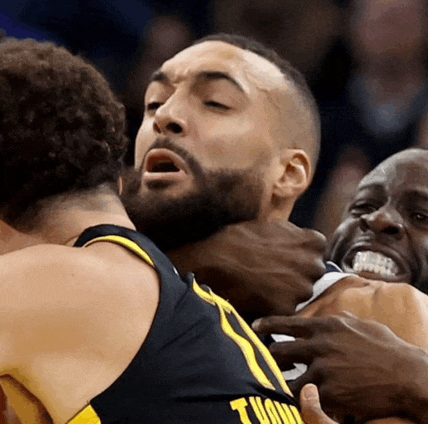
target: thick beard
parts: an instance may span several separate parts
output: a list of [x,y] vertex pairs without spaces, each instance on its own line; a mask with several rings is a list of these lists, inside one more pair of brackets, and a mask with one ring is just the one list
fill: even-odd
[[122,199],[126,209],[137,230],[147,236],[162,250],[166,252],[204,239],[230,224],[252,220],[258,218],[263,190],[262,174],[255,174],[252,170],[219,170],[206,173],[198,186],[198,190],[179,199],[164,198],[161,190],[153,190],[142,197],[139,193],[141,182],[141,171],[132,171],[125,179],[125,188]]

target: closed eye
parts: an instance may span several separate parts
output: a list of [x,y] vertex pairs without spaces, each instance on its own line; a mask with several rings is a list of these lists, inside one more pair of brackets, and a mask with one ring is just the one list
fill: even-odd
[[351,215],[356,216],[360,216],[365,214],[369,214],[375,211],[376,207],[373,205],[369,203],[363,202],[360,203],[352,204],[348,211]]
[[146,110],[149,111],[153,111],[158,109],[162,104],[161,102],[151,102],[146,105]]
[[230,110],[231,108],[223,104],[213,101],[206,101],[204,104],[207,106],[220,109],[226,110]]

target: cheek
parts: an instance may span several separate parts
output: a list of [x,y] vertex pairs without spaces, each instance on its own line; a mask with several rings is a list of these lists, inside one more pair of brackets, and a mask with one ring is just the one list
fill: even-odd
[[139,130],[136,138],[135,147],[135,167],[138,168],[141,164],[145,154],[150,146],[155,140],[155,135],[151,128],[152,128],[152,123],[148,121],[144,122],[144,120]]
[[338,257],[346,252],[350,246],[349,245],[356,236],[357,238],[358,228],[359,228],[357,220],[351,219],[353,220],[346,220],[339,225],[332,237],[330,242],[331,248],[331,255]]
[[413,234],[411,238],[413,239],[411,241],[414,247],[413,248],[415,252],[415,254],[423,258],[426,263],[427,269],[428,267],[428,234]]
[[[260,162],[264,162],[266,158],[272,156],[272,151],[265,139],[266,137],[255,127],[254,123],[250,123],[243,121],[238,121],[231,125],[219,125],[214,133],[210,129],[206,132],[212,135],[204,139],[207,141],[205,146],[206,152],[206,156],[210,158],[214,168],[224,167],[246,169]],[[203,134],[200,140],[204,140]]]

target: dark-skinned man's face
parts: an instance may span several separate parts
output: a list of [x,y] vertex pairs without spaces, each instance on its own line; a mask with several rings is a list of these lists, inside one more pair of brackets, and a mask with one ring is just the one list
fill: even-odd
[[337,263],[346,271],[356,273],[366,278],[410,283],[428,294],[428,152],[416,148],[398,153],[382,163],[366,176],[360,183],[353,201],[347,211],[344,219],[333,236],[330,258]]

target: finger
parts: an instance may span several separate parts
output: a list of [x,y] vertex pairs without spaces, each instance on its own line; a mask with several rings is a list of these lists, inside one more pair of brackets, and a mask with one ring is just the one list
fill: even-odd
[[312,240],[312,245],[316,250],[320,252],[324,252],[327,248],[328,243],[327,242],[327,238],[321,233],[315,230],[306,230],[311,233],[309,234],[312,236],[313,242]]
[[301,391],[303,387],[310,383],[319,385],[320,383],[320,379],[316,377],[312,371],[313,370],[309,367],[305,373],[304,373],[299,377],[293,380],[287,381],[287,384],[294,395],[296,397],[300,396]]
[[313,327],[316,322],[314,318],[310,321],[306,318],[300,317],[272,316],[271,316],[258,319],[253,322],[252,327],[256,332],[264,334],[284,334],[291,335],[295,337],[310,337],[313,333]]
[[300,395],[301,415],[305,424],[337,424],[324,413],[321,407],[318,391],[316,386],[312,384],[308,384],[303,387]]
[[317,357],[317,353],[311,344],[303,340],[298,340],[296,341],[290,341],[277,343],[273,343],[269,346],[269,350],[272,355],[282,370],[289,369],[291,364],[296,363],[300,363],[309,364],[316,355]]

